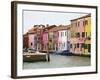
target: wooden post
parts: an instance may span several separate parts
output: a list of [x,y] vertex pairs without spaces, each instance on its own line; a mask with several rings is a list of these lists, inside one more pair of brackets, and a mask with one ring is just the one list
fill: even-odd
[[48,63],[50,60],[49,49],[49,43],[47,43],[47,59]]

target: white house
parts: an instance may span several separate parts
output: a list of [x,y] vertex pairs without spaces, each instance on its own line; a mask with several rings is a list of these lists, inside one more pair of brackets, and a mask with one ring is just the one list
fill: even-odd
[[70,44],[69,40],[70,36],[69,33],[70,35],[69,27],[71,26],[68,25],[64,26],[66,25],[61,25],[59,26],[58,35],[59,33],[58,40],[58,50],[61,51],[65,50],[69,50],[70,48],[69,49]]

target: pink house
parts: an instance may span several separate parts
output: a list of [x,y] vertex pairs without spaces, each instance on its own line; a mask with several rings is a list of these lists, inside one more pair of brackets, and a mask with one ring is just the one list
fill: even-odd
[[34,49],[34,28],[33,28],[29,30],[28,33],[29,40],[28,41],[29,48]]
[[48,33],[45,31],[43,31],[42,37],[43,35],[42,39],[43,37],[42,41],[43,39],[43,50],[47,50],[47,46],[48,38]]
[[33,34],[29,34],[29,48],[35,49],[34,48],[34,35]]
[[84,18],[81,18],[77,20],[77,34],[76,32],[77,36],[77,42],[75,50],[75,53],[81,54],[84,53],[84,45],[85,35],[84,28],[85,30],[84,25]]

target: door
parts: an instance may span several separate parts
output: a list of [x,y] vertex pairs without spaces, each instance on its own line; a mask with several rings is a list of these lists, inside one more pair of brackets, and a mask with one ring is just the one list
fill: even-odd
[[88,44],[88,52],[91,52],[91,44]]

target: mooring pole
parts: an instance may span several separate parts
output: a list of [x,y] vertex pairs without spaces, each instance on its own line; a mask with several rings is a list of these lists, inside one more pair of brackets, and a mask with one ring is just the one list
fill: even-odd
[[48,63],[50,60],[49,49],[49,43],[47,43],[47,59]]

